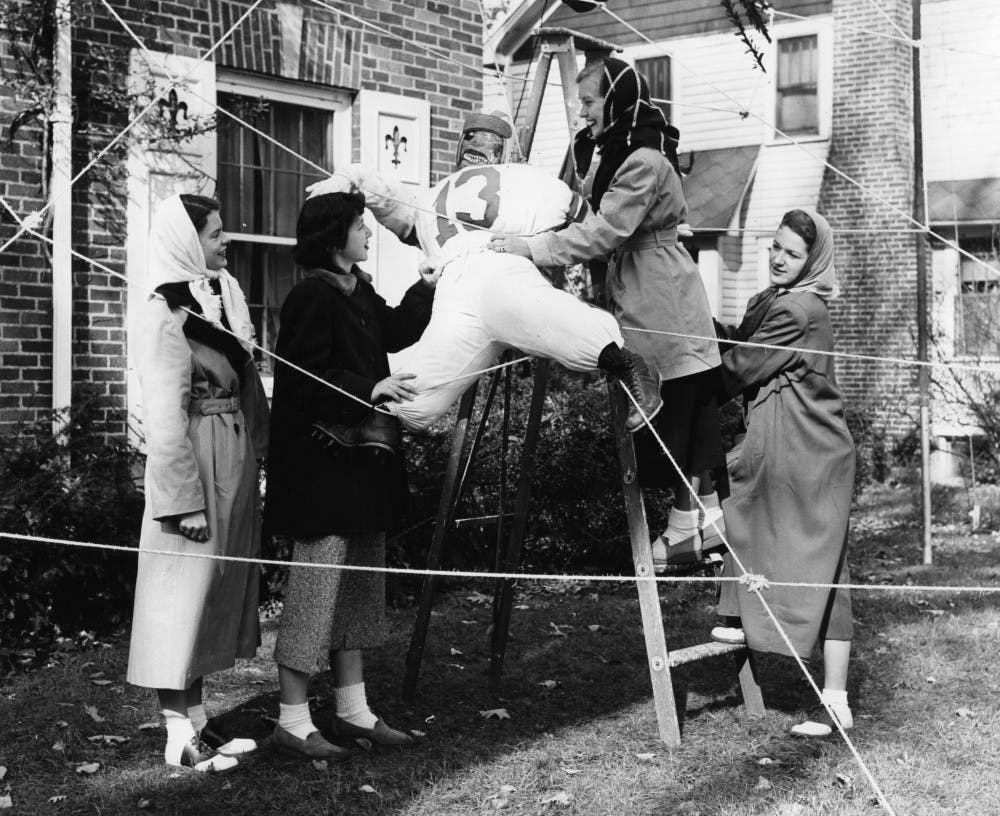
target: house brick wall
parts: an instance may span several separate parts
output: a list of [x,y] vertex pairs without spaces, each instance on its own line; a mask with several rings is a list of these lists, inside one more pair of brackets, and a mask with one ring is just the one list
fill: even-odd
[[[456,63],[479,66],[481,27],[479,0],[458,0],[446,3],[433,0],[371,0],[335,3],[342,15],[311,4],[284,4],[301,8],[303,37],[297,79],[426,98],[431,104],[432,180],[451,170],[457,135],[467,112],[479,109],[482,97],[482,76]],[[20,239],[0,255],[0,433],[9,433],[18,422],[38,419],[51,405],[51,265],[40,241]],[[127,426],[126,406],[125,285],[122,279],[76,258],[73,263],[73,369],[74,403],[91,396],[99,407],[97,421],[112,435],[124,434]],[[73,176],[80,172],[129,121],[120,97],[106,92],[109,87],[124,92],[133,40],[99,3],[74,20],[73,63],[75,132]],[[126,138],[109,151],[106,161],[83,176],[73,188],[73,249],[124,276],[127,217]],[[113,0],[114,8],[150,49],[198,58],[253,4],[248,0],[193,0],[183,3],[154,0]],[[276,1],[268,0],[237,28],[230,42],[212,54],[217,65],[287,77]],[[21,129],[10,148],[0,144],[0,192],[22,216],[43,207],[43,128],[31,126]],[[6,138],[11,119],[24,105],[7,81],[0,79],[0,136]],[[6,72],[17,73],[8,32],[0,32],[0,63]],[[405,37],[407,41],[368,28],[351,15]],[[0,245],[15,232],[6,218],[0,225]],[[355,116],[353,156],[361,155]],[[414,46],[416,42],[441,54],[435,57]]]
[[[905,215],[912,213],[913,155],[911,52],[906,45],[866,32],[885,30],[885,20],[870,0],[835,0],[833,134],[829,162],[870,191],[864,192],[857,185],[827,169],[821,191],[820,208],[835,229],[872,228],[886,232],[837,235],[836,260],[842,296],[831,303],[837,349],[849,353],[914,358],[916,351],[916,248],[913,233],[893,232],[912,228]],[[918,417],[916,367],[838,359],[838,378],[850,406],[869,411],[877,427],[897,437],[912,428]],[[911,26],[911,0],[887,0],[880,5],[907,32]]]

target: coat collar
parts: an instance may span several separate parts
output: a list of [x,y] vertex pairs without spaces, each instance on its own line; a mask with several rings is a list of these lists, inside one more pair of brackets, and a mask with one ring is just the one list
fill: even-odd
[[325,268],[313,268],[306,271],[306,277],[315,277],[321,279],[346,296],[351,296],[354,292],[359,279],[370,284],[373,278],[357,266],[354,266],[350,273],[335,272]]

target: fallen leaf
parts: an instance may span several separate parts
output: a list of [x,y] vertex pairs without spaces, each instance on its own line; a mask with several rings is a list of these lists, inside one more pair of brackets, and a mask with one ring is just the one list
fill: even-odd
[[53,804],[62,802],[67,799],[67,795],[56,795],[48,798],[46,803]]
[[954,712],[958,717],[969,718],[974,718],[975,714],[972,710],[966,707],[961,707]]
[[0,765],[0,781],[2,781],[5,777],[7,773],[7,767],[2,765]]
[[371,785],[365,784],[360,787],[359,790],[360,792],[372,794],[376,794],[377,792]]
[[147,809],[151,807],[153,803],[150,799],[143,798],[138,801],[136,805],[137,809]]
[[13,806],[11,794],[2,794],[0,797],[0,814],[13,812]]
[[558,790],[540,800],[542,804],[546,804],[553,803],[568,806],[570,798],[569,794],[566,791]]
[[141,724],[137,726],[137,730],[142,731],[151,730],[155,730],[161,728],[161,723],[157,721],[150,721]]
[[450,650],[450,655],[453,656],[464,656],[464,652],[460,650],[453,647],[451,647]]
[[101,767],[99,762],[91,762],[87,763],[82,763],[76,766],[75,772],[79,774],[86,774],[88,775],[96,773]]
[[93,679],[90,681],[93,685],[100,686],[106,686],[111,685],[112,681],[105,679]]
[[510,715],[505,708],[496,708],[498,709],[482,710],[479,712],[480,716],[486,719],[495,718],[501,720],[506,719],[510,719]]
[[104,671],[99,671],[89,675],[89,679],[93,680],[106,677]]
[[419,738],[426,737],[426,733],[415,729],[411,729],[410,732],[412,735]]
[[773,786],[767,779],[759,775],[757,783],[754,790],[760,791],[764,791],[771,790]]
[[65,743],[61,740],[56,740],[52,746],[52,750],[61,751],[65,751]]
[[59,720],[58,722],[57,720],[56,726],[60,728],[66,728],[69,726],[68,722],[63,720]]
[[553,622],[550,622],[550,625],[554,631],[548,632],[549,636],[556,637],[566,637],[566,634],[563,630],[563,628],[569,629],[573,627],[567,626],[562,626],[558,625]]
[[937,682],[936,678],[932,676],[927,676],[929,677],[925,678],[927,683],[933,684]]
[[465,598],[468,601],[475,604],[481,604],[492,603],[492,598],[489,596],[480,592],[474,592]]
[[835,774],[835,781],[840,785],[845,788],[849,789],[853,787],[853,778],[848,775],[840,773]]
[[458,670],[463,670],[466,668],[462,665],[457,663],[448,663],[447,665]]
[[104,717],[99,714],[96,706],[85,704],[84,708],[87,714],[91,717],[93,721],[99,723],[108,721]]
[[761,766],[768,766],[774,764],[775,761],[769,757],[762,757],[758,759],[757,764]]
[[592,632],[596,632],[600,630],[601,626],[597,624],[593,624],[586,627]]
[[516,787],[509,785],[502,785],[500,788],[501,793],[511,793],[516,792]]
[[128,741],[128,738],[123,736],[102,734],[88,737],[88,740],[94,743],[102,743],[105,745],[117,745]]
[[426,717],[424,721],[425,723],[429,724],[433,722],[436,718],[436,715],[431,715],[427,717]]
[[474,620],[461,620],[461,623],[465,625],[474,625],[478,623],[478,621]]
[[656,753],[637,753],[636,756],[639,759],[643,761],[647,761],[651,760],[656,757]]
[[562,770],[565,773],[569,775],[574,775],[582,772],[580,770],[575,768],[563,767]]
[[525,610],[529,610],[530,606],[526,604],[520,604],[514,606],[514,609],[523,611]]
[[329,764],[324,760],[313,760],[312,765],[316,770],[323,771],[327,770]]
[[558,682],[554,680],[544,680],[539,683],[539,685],[547,689],[553,689],[558,686]]

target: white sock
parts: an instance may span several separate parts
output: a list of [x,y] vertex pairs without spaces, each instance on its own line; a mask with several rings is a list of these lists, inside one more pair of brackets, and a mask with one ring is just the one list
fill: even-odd
[[822,699],[833,711],[836,717],[844,728],[848,729],[853,727],[853,716],[848,702],[848,698],[846,690],[836,690],[824,688],[822,692]]
[[300,739],[306,739],[310,733],[318,730],[312,722],[308,702],[307,703],[287,705],[279,702],[279,720],[278,725],[287,732]]
[[661,537],[669,546],[674,546],[696,534],[698,530],[699,513],[696,509],[685,511],[672,508],[669,515],[667,528]]
[[717,522],[720,529],[724,532],[723,516],[722,507],[717,505],[713,506],[706,505],[704,518],[701,522],[701,528],[707,536],[719,534],[713,522]]
[[208,720],[203,704],[199,704],[195,706],[189,706],[187,710],[188,715],[195,732],[199,734],[205,726]]
[[183,714],[170,710],[162,710],[167,732],[167,741],[164,753],[165,763],[172,765],[180,765],[183,748],[195,737],[195,731],[189,718]]
[[374,727],[378,719],[370,710],[367,702],[364,682],[350,686],[344,687],[338,687],[334,689],[337,712],[338,717],[355,726],[369,729]]

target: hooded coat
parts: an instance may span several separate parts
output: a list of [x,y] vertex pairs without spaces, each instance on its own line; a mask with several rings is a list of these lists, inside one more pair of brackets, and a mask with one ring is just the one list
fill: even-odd
[[[233,666],[237,657],[253,657],[259,642],[258,605],[259,568],[255,565],[153,553],[158,552],[258,557],[261,546],[256,462],[267,453],[268,405],[251,356],[243,352],[241,372],[234,367],[234,355],[206,341],[206,331],[187,334],[184,327],[200,318],[170,306],[163,296],[155,293],[138,310],[129,332],[133,358],[142,389],[143,429],[146,439],[145,498],[127,679],[133,684],[150,688],[187,689],[198,677]],[[150,286],[189,282],[195,302],[206,305],[205,315],[213,314],[207,292],[209,279],[217,278],[223,294],[213,313],[230,325],[244,345],[252,336],[243,295],[232,276],[207,271],[196,231],[178,196],[172,196],[158,208],[150,237]],[[190,541],[179,532],[178,516],[201,510],[206,513],[210,537],[206,542]]]
[[[746,427],[743,443],[728,456],[731,495],[722,504],[729,547],[747,572],[775,581],[823,583],[850,583],[846,561],[849,518],[855,471],[855,453],[834,371],[834,357],[809,352],[833,350],[833,333],[826,301],[836,294],[831,229],[823,217],[808,210],[818,233],[800,278],[789,288],[773,286],[751,299],[741,327],[719,327],[727,339],[787,347],[779,349],[732,345],[722,356],[723,380],[727,398],[742,392]],[[850,595],[847,589],[820,589],[770,586],[762,593],[800,657],[808,657],[820,638],[851,640],[852,632]],[[759,651],[790,654],[757,595],[732,582],[723,583],[719,614],[740,616],[749,648]],[[732,555],[727,555],[725,575],[741,575]]]

